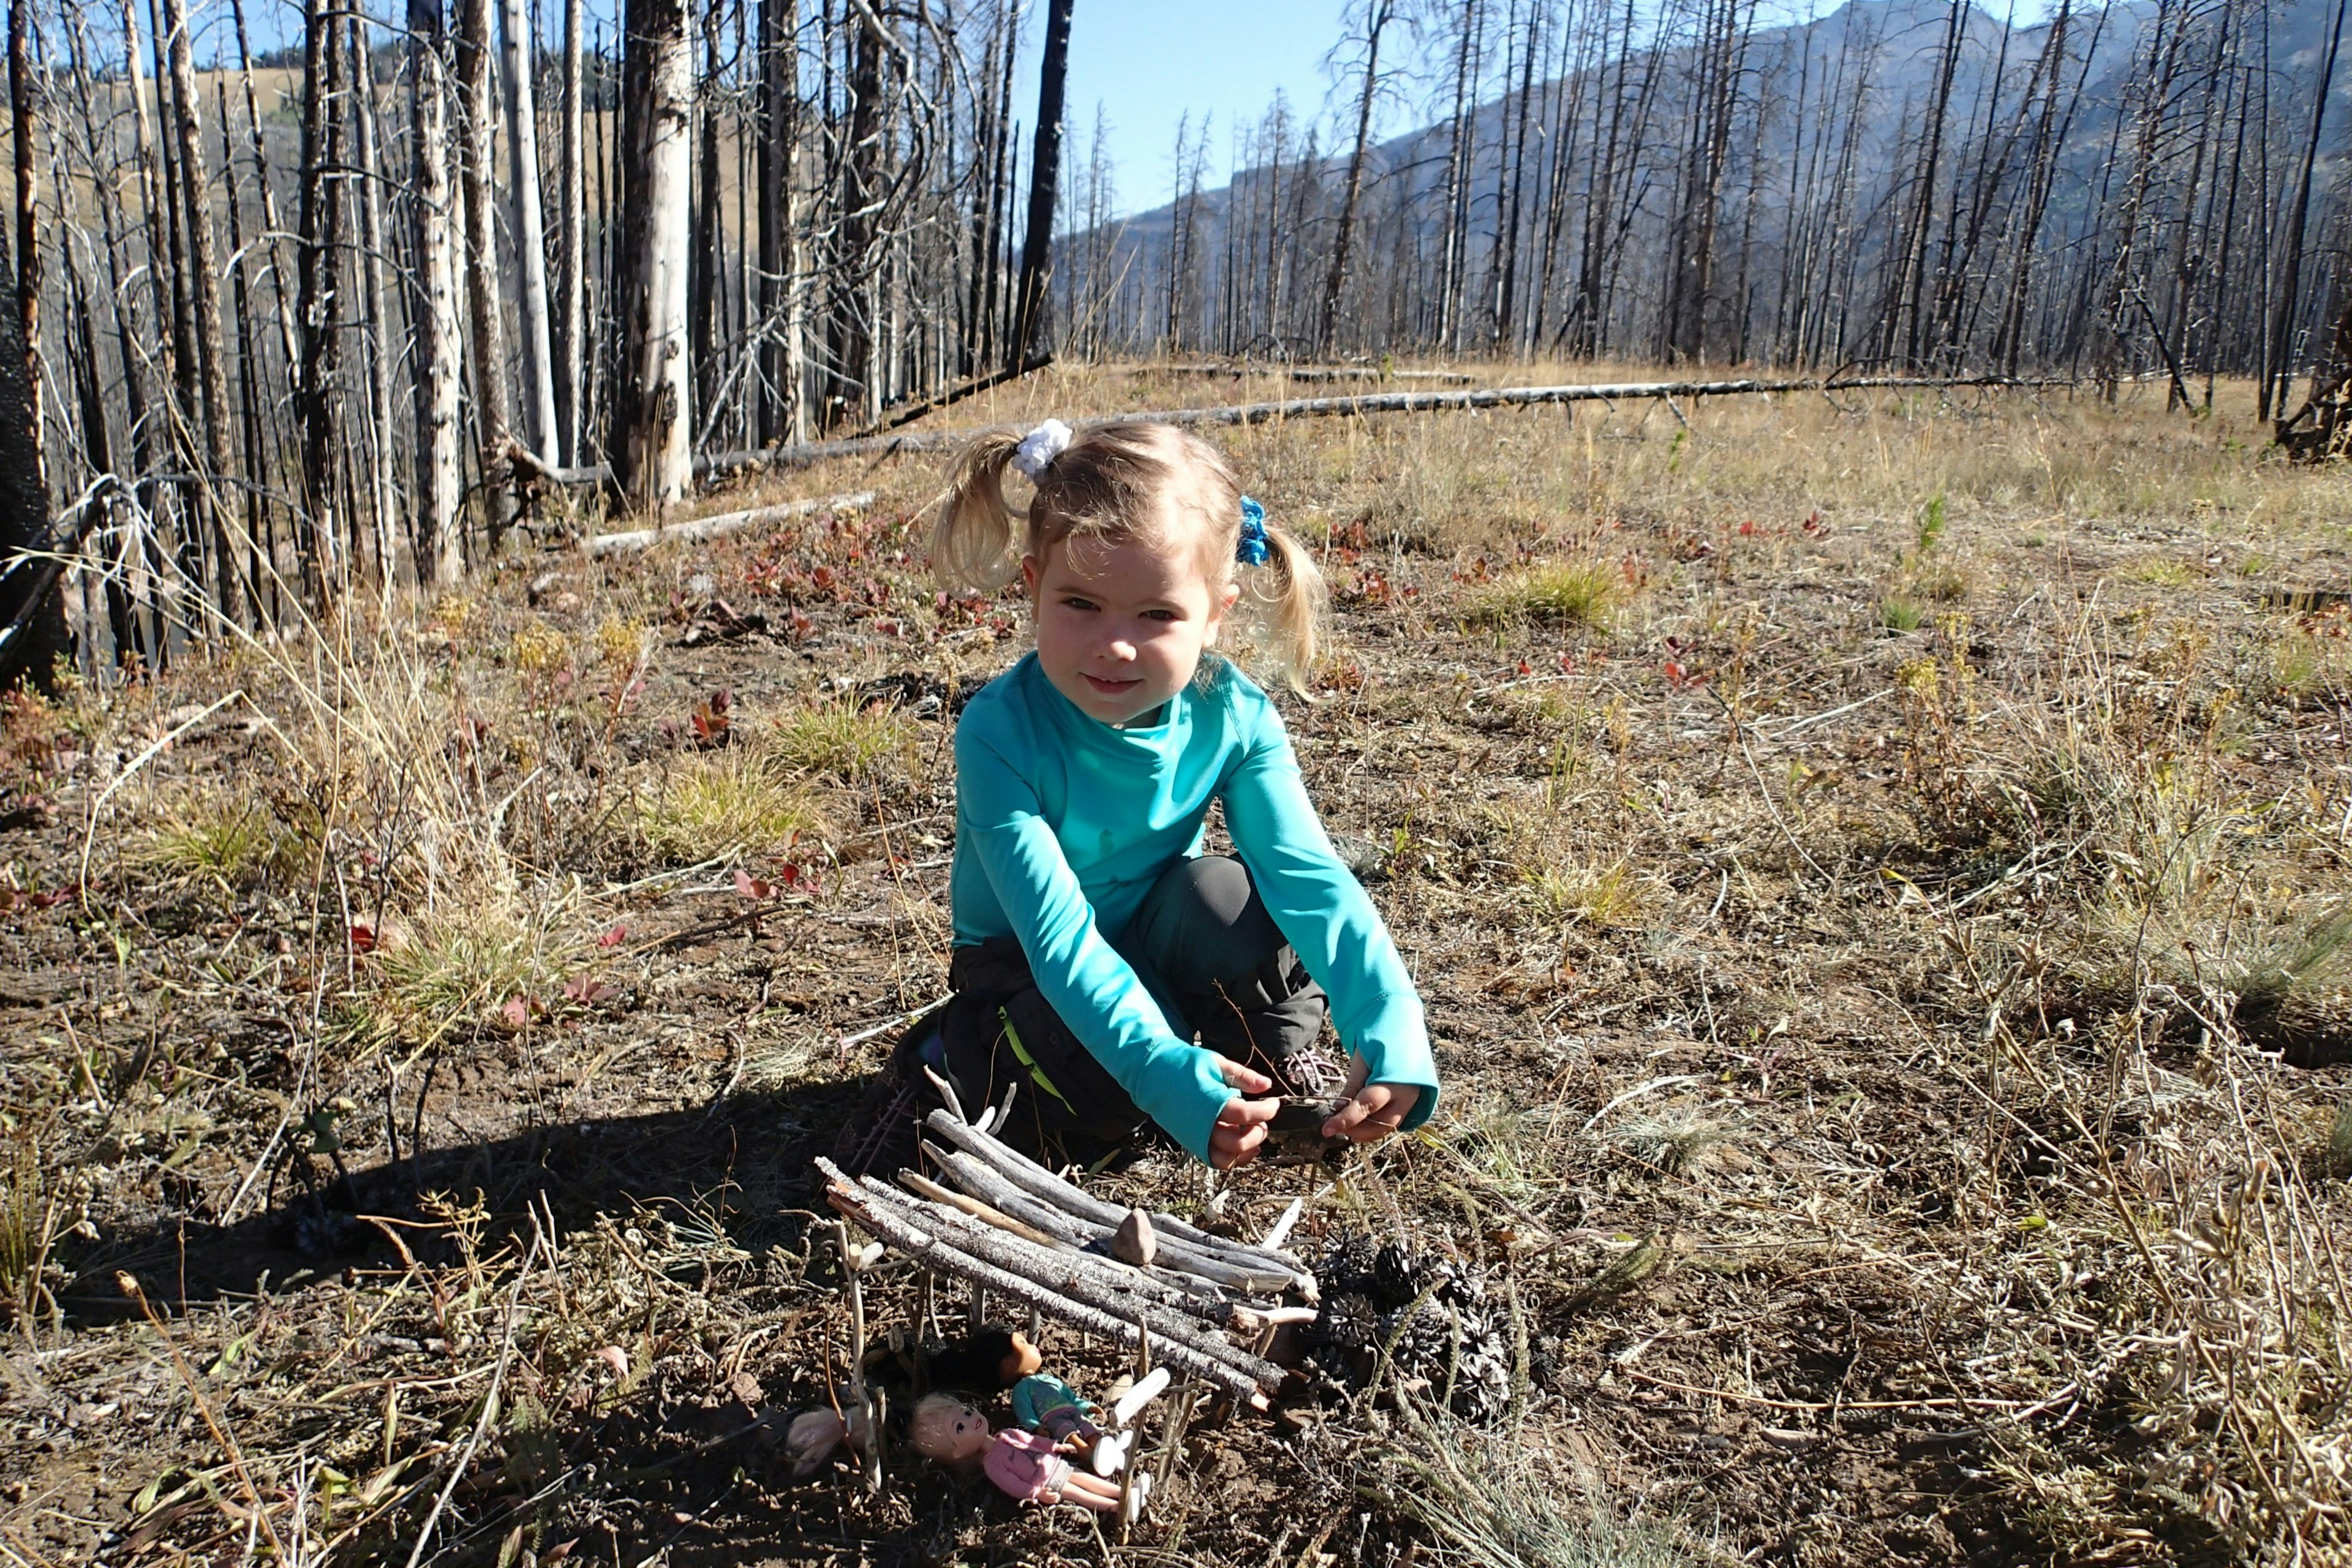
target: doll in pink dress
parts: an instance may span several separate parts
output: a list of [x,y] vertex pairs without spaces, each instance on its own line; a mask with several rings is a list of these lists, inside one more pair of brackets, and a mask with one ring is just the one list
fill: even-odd
[[[919,1402],[909,1419],[908,1437],[917,1451],[940,1463],[966,1468],[976,1458],[986,1475],[1004,1492],[1024,1503],[1048,1505],[1064,1501],[1108,1514],[1119,1507],[1120,1483],[1075,1468],[1061,1454],[1052,1437],[1015,1428],[994,1434],[979,1410],[946,1395],[932,1394]],[[1134,1510],[1139,1514],[1149,1486],[1149,1475],[1137,1474],[1133,1485]]]

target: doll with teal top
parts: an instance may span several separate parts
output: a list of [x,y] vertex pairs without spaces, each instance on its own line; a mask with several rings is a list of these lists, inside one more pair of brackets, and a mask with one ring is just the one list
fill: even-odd
[[1040,1373],[1024,1377],[1012,1390],[1012,1404],[1014,1416],[1024,1428],[1044,1433],[1058,1445],[1071,1440],[1089,1448],[1101,1435],[1094,1417],[1099,1414],[1098,1408],[1061,1378]]

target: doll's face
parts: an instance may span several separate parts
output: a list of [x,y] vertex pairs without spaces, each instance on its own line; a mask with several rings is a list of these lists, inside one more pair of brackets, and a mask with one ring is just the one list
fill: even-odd
[[909,1437],[918,1451],[937,1461],[952,1463],[976,1458],[987,1448],[992,1434],[982,1413],[971,1405],[940,1396],[929,1396],[919,1405],[910,1421]]

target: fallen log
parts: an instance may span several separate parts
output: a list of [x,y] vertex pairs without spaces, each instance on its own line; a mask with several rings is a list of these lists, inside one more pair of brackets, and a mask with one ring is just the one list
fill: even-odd
[[[1089,424],[1164,423],[1181,426],[1241,426],[1299,418],[1473,410],[1495,407],[1808,392],[2022,387],[2073,384],[2063,379],[2024,379],[2002,376],[1946,377],[1814,377],[1646,382],[1366,394],[1118,415]],[[800,468],[838,458],[912,455],[956,449],[981,431],[971,429],[878,435],[712,456],[697,461],[695,470],[700,477],[760,468]],[[549,470],[550,479],[566,484],[604,484],[611,479],[609,465]]]
[[871,505],[876,492],[864,490],[711,515],[666,526],[596,535],[583,541],[583,552],[593,559],[614,554],[640,552],[660,544],[677,542],[697,542],[722,537],[770,522],[819,511],[853,510]]

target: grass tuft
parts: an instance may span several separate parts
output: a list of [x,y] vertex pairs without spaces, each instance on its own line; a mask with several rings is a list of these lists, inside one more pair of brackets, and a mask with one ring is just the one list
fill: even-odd
[[1619,1520],[1603,1501],[1580,1509],[1562,1504],[1572,1492],[1539,1453],[1512,1436],[1488,1433],[1469,1426],[1421,1394],[1398,1395],[1399,1430],[1378,1445],[1365,1484],[1382,1501],[1431,1531],[1445,1558],[1500,1568],[1685,1568],[1696,1560],[1659,1526]]
[[1891,594],[1881,601],[1879,610],[1881,624],[1890,629],[1906,633],[1916,631],[1927,622],[1927,610],[1915,599],[1902,594]]
[[558,928],[551,913],[526,913],[507,900],[491,900],[475,907],[415,919],[398,942],[380,949],[376,968],[382,981],[383,1024],[415,1043],[425,1043],[464,1024],[481,1021],[512,996],[543,996],[559,987],[580,958],[578,946]]
[[2184,587],[2197,581],[2200,574],[2193,567],[2175,557],[2158,555],[2139,559],[2126,569],[2125,575],[2135,581],[2155,586],[2168,587]]
[[1628,595],[1622,572],[1608,563],[1594,561],[1552,562],[1509,576],[1486,589],[1472,603],[1472,619],[1485,623],[1528,621],[1606,629]]
[[186,795],[164,808],[160,821],[146,830],[144,842],[133,851],[135,860],[166,875],[232,894],[297,868],[300,847],[265,806],[224,793],[202,792]]
[[839,700],[796,710],[775,725],[764,748],[769,758],[787,773],[829,776],[847,784],[870,776],[881,763],[904,750],[912,733],[908,721],[888,704]]
[[1648,910],[1642,881],[1622,859],[1606,866],[1551,865],[1533,868],[1527,873],[1528,885],[1541,907],[1554,917],[1564,917],[1598,929],[1625,929],[1641,924]]
[[778,768],[760,757],[731,750],[685,760],[639,802],[638,825],[646,842],[659,856],[676,864],[693,864],[741,856],[757,856],[782,850],[803,835],[822,831],[824,818],[804,790],[782,775]]

